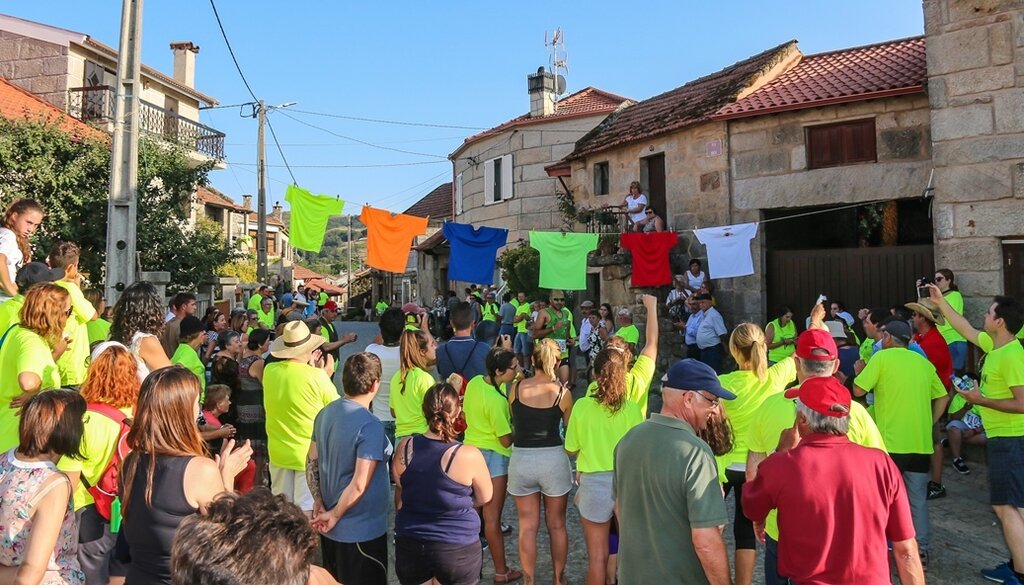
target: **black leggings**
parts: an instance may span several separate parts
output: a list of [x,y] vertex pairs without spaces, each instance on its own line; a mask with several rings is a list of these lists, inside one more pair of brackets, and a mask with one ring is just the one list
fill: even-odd
[[733,532],[737,550],[756,550],[756,541],[752,522],[743,514],[742,497],[742,489],[745,482],[745,472],[726,469],[725,473],[726,481],[723,487],[726,496],[735,489],[735,511],[733,523]]

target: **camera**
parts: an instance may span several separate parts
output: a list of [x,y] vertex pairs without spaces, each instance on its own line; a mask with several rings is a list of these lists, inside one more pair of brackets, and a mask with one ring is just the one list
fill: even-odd
[[930,295],[930,291],[927,285],[934,284],[934,277],[925,276],[918,279],[917,292],[919,298],[928,298]]

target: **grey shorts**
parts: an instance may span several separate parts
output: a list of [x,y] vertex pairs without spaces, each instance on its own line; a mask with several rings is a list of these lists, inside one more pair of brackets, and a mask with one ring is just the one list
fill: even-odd
[[509,472],[509,457],[492,450],[480,448],[480,451],[483,455],[491,478],[497,477],[507,476]]
[[598,523],[608,522],[612,518],[614,511],[614,500],[612,492],[612,484],[613,472],[600,472],[598,473],[582,473],[579,487],[576,494],[575,501],[581,517],[591,522]]
[[509,465],[507,492],[513,496],[528,496],[539,492],[548,497],[556,497],[568,494],[572,486],[572,475],[570,463],[563,446],[527,448],[513,447]]

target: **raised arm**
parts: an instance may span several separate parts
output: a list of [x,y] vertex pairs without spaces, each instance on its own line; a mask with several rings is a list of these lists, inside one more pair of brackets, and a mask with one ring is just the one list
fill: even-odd
[[647,321],[645,327],[645,336],[646,340],[645,345],[640,355],[646,356],[652,360],[656,361],[659,337],[659,328],[657,308],[657,299],[654,295],[644,294],[642,299],[647,315]]
[[947,321],[957,332],[974,345],[978,345],[978,340],[980,332],[971,325],[964,316],[955,311],[950,305],[943,295],[940,289],[935,284],[927,284],[929,291],[929,299],[936,304]]

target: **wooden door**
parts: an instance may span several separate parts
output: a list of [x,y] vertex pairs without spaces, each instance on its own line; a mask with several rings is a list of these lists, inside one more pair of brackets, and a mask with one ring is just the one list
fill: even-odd
[[649,203],[656,211],[658,215],[667,220],[666,211],[666,186],[665,155],[662,153],[648,157],[642,159],[642,170],[646,169],[646,183],[645,185]]
[[1024,300],[1024,240],[1005,240],[1003,246],[1004,290],[1005,294],[1018,300]]

